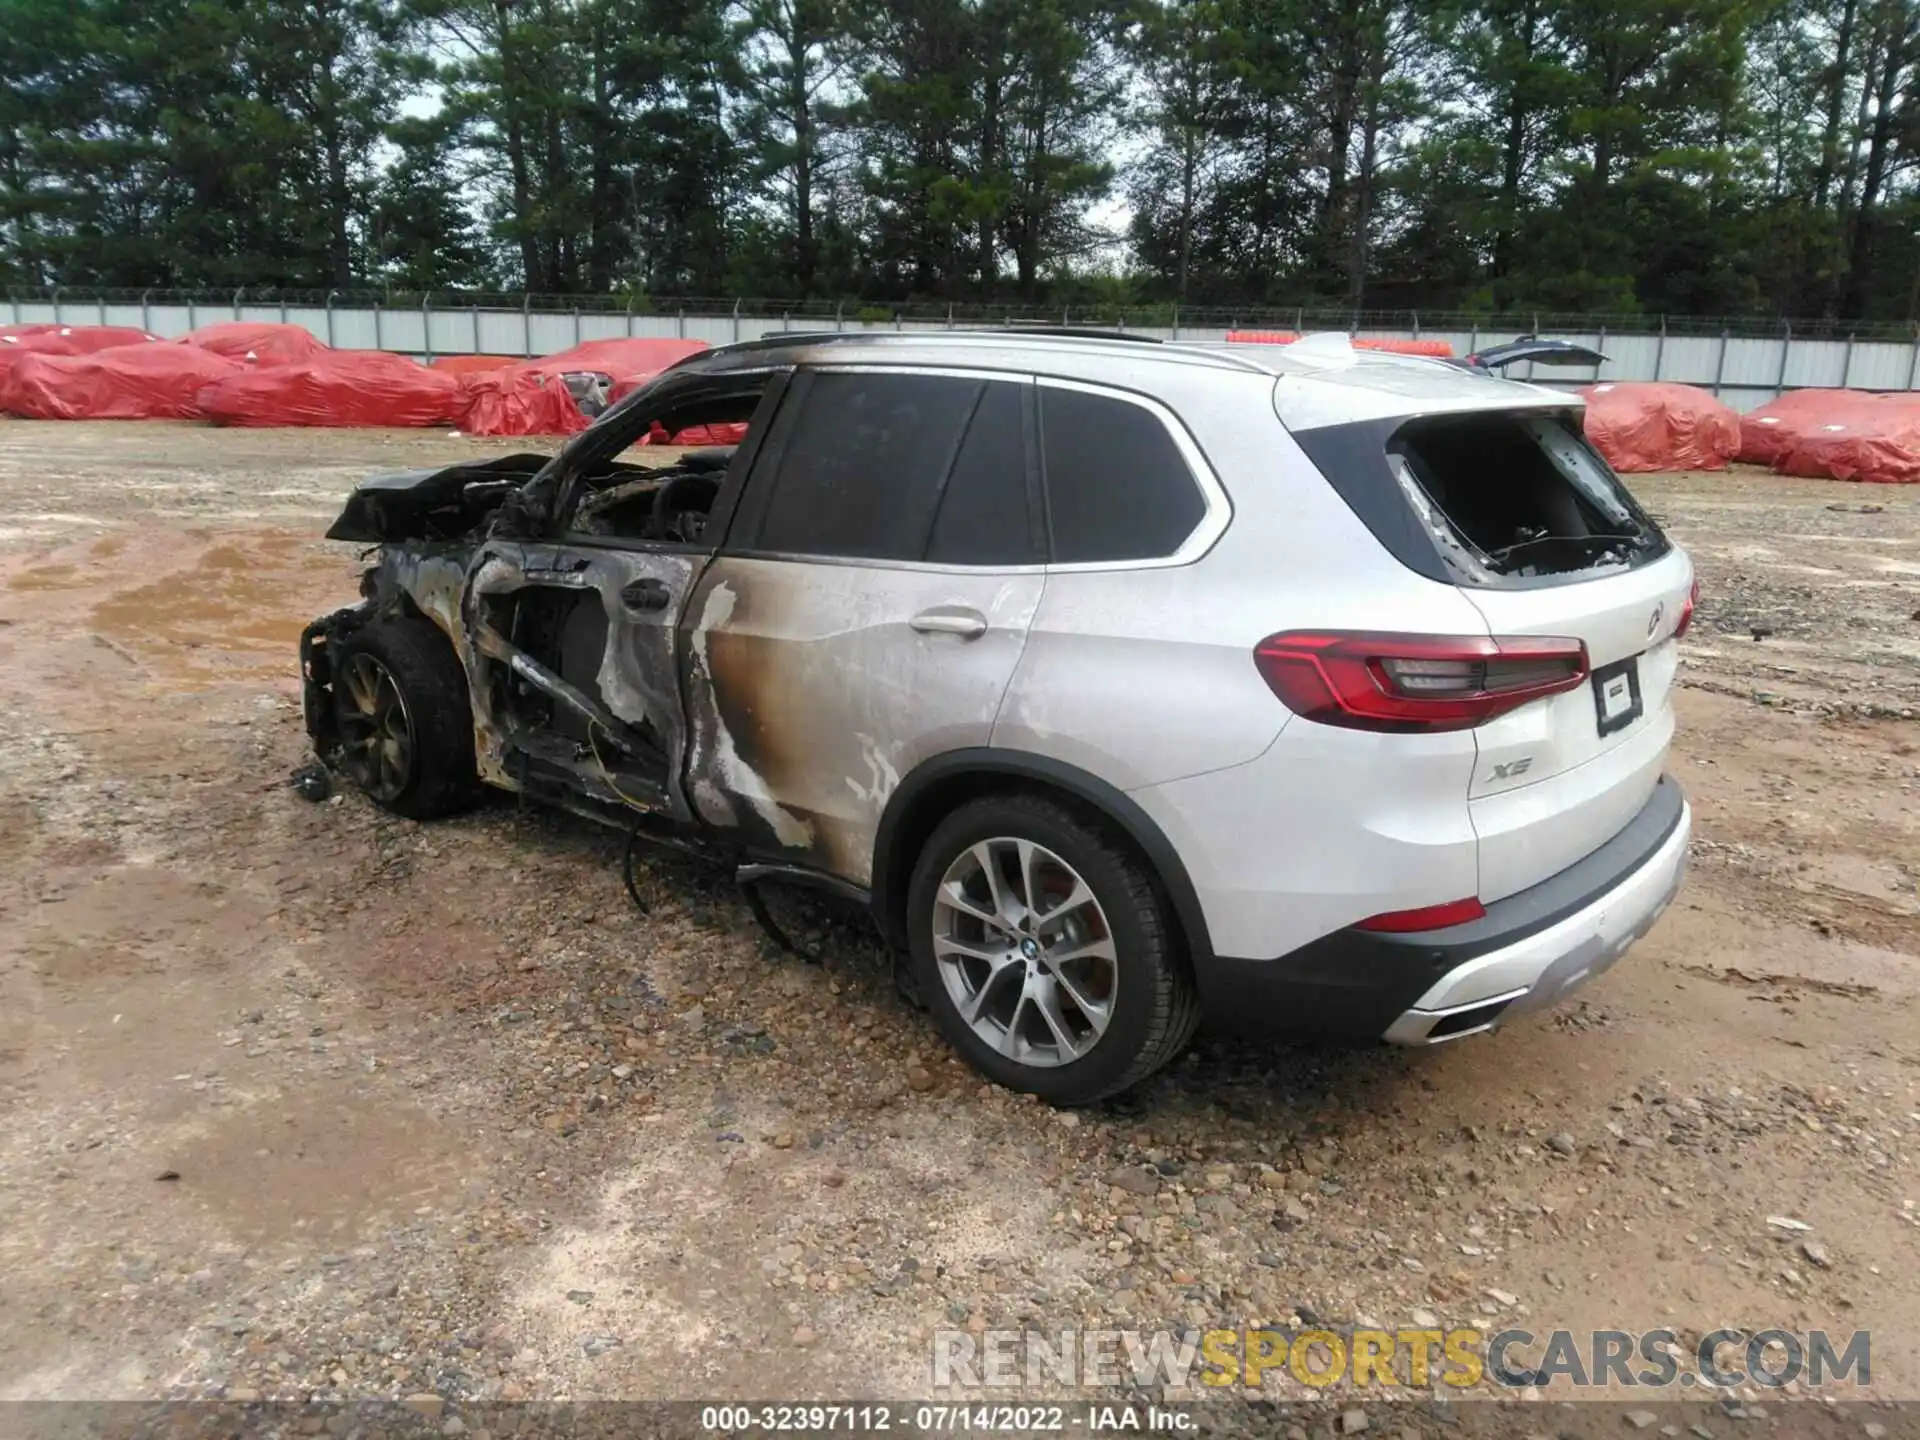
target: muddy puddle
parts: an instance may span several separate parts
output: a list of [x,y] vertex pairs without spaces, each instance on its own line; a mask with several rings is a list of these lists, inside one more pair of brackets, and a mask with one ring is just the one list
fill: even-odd
[[272,672],[291,682],[299,633],[307,618],[354,599],[358,569],[352,550],[291,530],[265,528],[248,531],[168,531],[131,535],[119,532],[0,568],[0,618],[45,640],[70,640],[81,630],[139,667],[149,679],[188,689]]

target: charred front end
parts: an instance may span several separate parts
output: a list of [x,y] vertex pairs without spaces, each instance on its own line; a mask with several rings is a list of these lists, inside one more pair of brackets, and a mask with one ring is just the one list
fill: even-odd
[[377,476],[357,486],[326,535],[328,539],[378,546],[373,564],[361,574],[361,602],[315,619],[301,634],[300,655],[304,720],[317,756],[330,767],[340,767],[347,758],[334,687],[341,679],[336,661],[344,645],[370,626],[386,618],[431,621],[453,645],[458,643],[461,585],[471,553],[498,513],[551,459],[540,454],[517,454],[490,460]]
[[[654,466],[596,457],[573,468],[535,456],[378,478],[356,489],[328,537],[377,546],[357,604],[319,618],[302,633],[301,658],[305,719],[317,756],[381,798],[373,761],[412,758],[427,730],[437,745],[462,751],[478,780],[626,826],[637,811],[688,819],[672,777],[686,745],[675,642],[680,607],[703,560],[699,544],[733,450],[721,448],[666,455]],[[406,676],[387,677],[387,657],[370,654],[401,633],[418,639],[415,681],[434,693],[433,716],[408,700]],[[557,487],[534,479],[547,467],[574,480],[565,524],[546,520]],[[436,721],[457,713],[458,727]]]

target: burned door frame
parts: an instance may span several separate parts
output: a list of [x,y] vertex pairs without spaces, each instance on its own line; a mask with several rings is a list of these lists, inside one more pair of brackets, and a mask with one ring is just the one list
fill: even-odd
[[[657,813],[683,824],[693,820],[681,782],[688,752],[681,635],[684,607],[717,547],[785,377],[781,370],[758,370],[678,377],[643,388],[563,451],[551,476],[553,508],[536,538],[495,537],[478,548],[464,576],[461,622],[483,774],[493,782],[568,804],[590,801],[596,819],[625,810]],[[726,469],[704,533],[697,542],[577,533],[570,527],[590,493],[579,483],[583,473],[631,448],[668,403],[679,406],[736,396],[747,390],[760,391],[751,429]],[[494,623],[509,602],[535,590],[594,593],[604,622],[601,659],[588,686],[565,674],[559,655],[537,656]],[[514,713],[509,689],[537,692],[550,707],[548,722],[533,725]],[[571,626],[577,607],[560,623]]]
[[713,372],[665,373],[624,397],[558,454],[552,473],[541,477],[553,499],[545,532],[550,538],[562,533],[581,503],[580,476],[594,464],[611,460],[636,444],[653,421],[665,414],[680,414],[704,401],[716,401],[760,391],[747,436],[737,448],[709,518],[701,547],[711,553],[727,531],[747,474],[761,448],[792,374],[790,363]]

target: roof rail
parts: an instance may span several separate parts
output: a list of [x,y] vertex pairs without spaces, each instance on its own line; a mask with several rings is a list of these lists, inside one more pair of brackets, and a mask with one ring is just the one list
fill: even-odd
[[1074,327],[1047,326],[965,327],[890,331],[850,330],[772,332],[753,339],[732,342],[718,348],[735,351],[779,348],[827,343],[923,343],[951,337],[978,340],[1006,339],[1060,339],[1159,345],[1165,343],[1157,337],[1121,331]]
[[850,351],[868,346],[877,351],[923,346],[990,347],[995,345],[1044,347],[1058,343],[1062,347],[1113,344],[1128,349],[1151,346],[1167,358],[1272,376],[1282,369],[1271,362],[1276,357],[1256,356],[1218,345],[1162,341],[1157,337],[1126,332],[1058,327],[994,327],[919,328],[912,330],[784,331],[726,344],[687,357],[683,363],[693,369],[726,356],[750,356],[769,352],[843,346]]
[[1129,332],[1088,327],[1056,326],[1037,324],[1022,324],[990,329],[971,327],[971,333],[996,334],[1007,334],[1048,338],[1065,338],[1157,344],[1165,343],[1158,337]]
[[733,341],[713,348],[733,352],[784,348],[795,345],[811,345],[829,342],[870,338],[864,331],[782,331],[768,333],[753,339]]

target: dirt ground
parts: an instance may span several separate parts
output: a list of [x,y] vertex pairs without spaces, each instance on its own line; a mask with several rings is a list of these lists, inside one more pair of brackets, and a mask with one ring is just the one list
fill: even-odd
[[1633,487],[1695,556],[1705,592],[1683,674],[1675,768],[1696,809],[1691,879],[1651,936],[1569,1007],[1433,1053],[1201,1040],[1185,1061],[1123,1103],[1067,1116],[981,1085],[895,996],[877,948],[830,926],[821,965],[771,955],[724,877],[681,862],[643,862],[650,917],[628,906],[615,838],[507,803],[431,828],[383,817],[352,793],[311,805],[286,785],[305,757],[293,653],[302,623],[354,595],[355,555],[318,537],[350,486],[365,473],[509,448],[440,434],[265,432],[0,421],[0,1399],[163,1396],[729,1397],[925,1395],[936,1330],[1442,1324],[1871,1332],[1874,1392],[1920,1400],[1920,803],[1920,493],[1737,473],[1633,478]]

